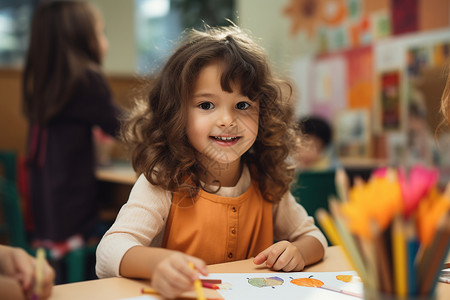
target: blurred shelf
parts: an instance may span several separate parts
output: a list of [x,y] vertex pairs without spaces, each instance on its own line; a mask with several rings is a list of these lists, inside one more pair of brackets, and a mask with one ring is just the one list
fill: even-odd
[[133,185],[137,179],[137,175],[129,162],[121,162],[123,161],[117,162],[113,161],[110,165],[97,167],[95,175],[97,179],[102,181],[125,184]]
[[345,169],[349,169],[368,168],[377,168],[382,167],[387,165],[387,161],[385,159],[365,158],[341,158],[339,159]]

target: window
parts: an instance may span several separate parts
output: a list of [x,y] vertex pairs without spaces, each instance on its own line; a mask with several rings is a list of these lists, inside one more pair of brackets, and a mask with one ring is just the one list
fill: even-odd
[[23,63],[27,49],[28,43],[29,30],[33,11],[39,0],[0,0],[0,66],[21,66]]
[[156,72],[164,63],[176,45],[178,38],[185,28],[195,28],[201,30],[205,24],[211,26],[230,25],[228,19],[234,22],[234,0],[135,0],[135,26],[137,41],[137,64],[136,68],[139,74],[150,74]]

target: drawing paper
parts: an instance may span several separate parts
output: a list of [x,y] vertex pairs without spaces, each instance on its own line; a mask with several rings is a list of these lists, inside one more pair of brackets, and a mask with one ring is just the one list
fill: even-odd
[[[207,277],[200,277],[204,278],[222,279],[221,289],[217,290],[226,300],[255,299],[261,300],[268,299],[272,300],[276,299],[291,300],[297,299],[307,300],[305,299],[326,300],[333,299],[356,300],[360,298],[322,288],[314,287],[318,280],[328,287],[338,290],[343,290],[362,295],[363,293],[363,284],[355,271],[348,271],[344,272],[285,272],[263,273],[212,273]],[[310,284],[314,286],[300,286],[290,282],[294,279],[298,279],[293,282],[307,285]],[[347,282],[350,276],[338,276],[340,275],[351,275],[351,281]],[[317,280],[308,280],[308,278]]]

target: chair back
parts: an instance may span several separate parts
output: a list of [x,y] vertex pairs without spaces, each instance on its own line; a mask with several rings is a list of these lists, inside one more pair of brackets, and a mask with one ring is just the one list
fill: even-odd
[[[335,183],[335,170],[328,170],[326,171],[303,171],[298,174],[296,180],[291,187],[291,192],[296,199],[297,202],[303,206],[310,216],[315,217],[315,213],[318,208],[325,208],[328,212],[328,200],[330,196],[337,196],[337,193]],[[315,220],[318,227],[320,228],[320,224]]]
[[19,194],[17,188],[17,170],[16,166],[17,156],[14,151],[4,150],[0,150],[0,196],[1,206],[0,206],[2,214],[0,218],[2,221],[2,232],[5,233],[9,245],[22,248],[29,252],[31,250],[27,239],[26,230],[24,226],[24,222],[21,204]]
[[17,156],[15,152],[10,150],[0,150],[0,178],[3,178],[12,182],[16,182],[17,176],[17,170],[16,165]]
[[6,231],[8,239],[8,244],[16,247],[20,247],[29,252],[32,252],[27,238],[26,231],[24,225],[22,210],[20,203],[20,199],[15,183],[4,179],[0,177],[0,196],[3,214],[2,217]]

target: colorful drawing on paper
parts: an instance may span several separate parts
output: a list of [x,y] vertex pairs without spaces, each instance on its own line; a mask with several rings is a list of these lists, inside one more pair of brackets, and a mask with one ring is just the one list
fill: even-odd
[[311,277],[313,277],[311,274],[311,276],[304,278],[299,278],[293,279],[290,281],[291,283],[299,286],[308,287],[320,287],[324,285],[324,283],[317,279]]
[[282,285],[284,282],[284,280],[280,278],[275,276],[276,277],[270,277],[266,278],[262,277],[254,278],[249,278],[248,281],[249,284],[256,287],[272,287]]
[[353,277],[353,275],[338,275],[337,274],[336,279],[344,282],[348,282],[347,283],[352,281]]
[[[230,300],[252,299],[267,300],[279,299],[288,300],[298,300],[300,294],[302,299],[329,300],[355,300],[355,294],[360,298],[363,293],[363,286],[361,281],[355,279],[359,278],[356,272],[352,271],[345,271],[341,272],[289,272],[267,273],[214,273],[214,278],[230,284],[233,288],[226,290],[221,288],[216,291],[225,299]],[[350,280],[350,282],[346,282],[341,279]],[[351,275],[346,278],[345,275]]]

